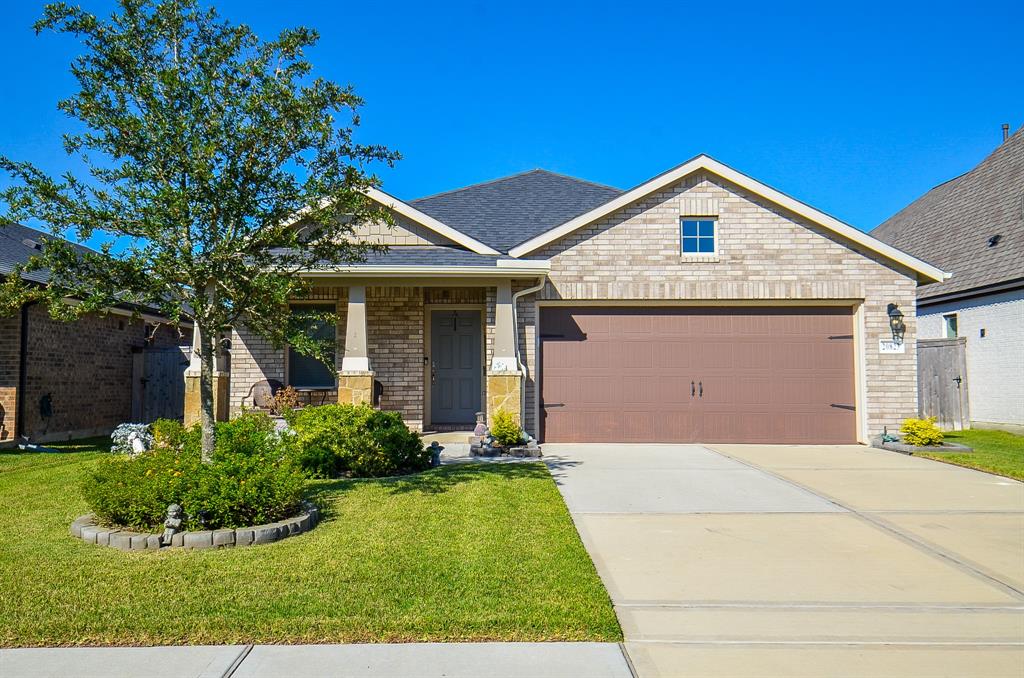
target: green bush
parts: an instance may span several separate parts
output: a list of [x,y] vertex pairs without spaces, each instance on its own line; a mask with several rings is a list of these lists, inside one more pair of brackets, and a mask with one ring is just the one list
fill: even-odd
[[164,420],[154,425],[155,445],[153,449],[134,458],[114,457],[102,460],[85,475],[83,493],[92,511],[105,523],[145,530],[161,530],[168,503],[179,503],[184,509],[187,529],[217,529],[262,524],[295,515],[299,512],[305,485],[305,475],[291,453],[290,441],[277,435],[269,418],[259,413],[248,413],[232,421],[218,424],[216,450],[209,464],[200,461],[200,432],[198,424],[186,430],[180,423]]
[[907,418],[903,422],[899,431],[903,434],[902,442],[911,445],[923,447],[941,445],[945,434],[935,425],[936,417],[931,417],[924,419]]
[[494,415],[489,429],[494,440],[504,447],[508,447],[521,444],[523,436],[523,431],[511,413],[499,409]]
[[299,462],[306,471],[315,477],[378,477],[420,471],[429,467],[430,455],[424,448],[420,436],[406,426],[397,412],[378,411],[366,404],[355,405],[337,404],[305,408],[288,414],[289,423],[294,431],[293,443]]

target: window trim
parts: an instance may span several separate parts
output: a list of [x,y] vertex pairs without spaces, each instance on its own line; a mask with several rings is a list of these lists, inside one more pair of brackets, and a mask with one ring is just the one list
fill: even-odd
[[[297,389],[311,389],[336,390],[338,386],[338,382],[337,367],[334,371],[334,376],[332,385],[328,386],[314,386],[294,383],[291,379],[291,346],[285,343],[284,350],[284,382],[286,386],[290,386]],[[338,311],[338,299],[302,299],[300,300],[293,300],[288,303],[290,311],[299,306],[327,306],[333,304],[336,314]],[[337,364],[338,327],[335,325],[335,359]],[[329,369],[327,365],[323,366]]]
[[[719,217],[716,215],[680,215],[678,224],[679,246],[678,244],[679,256],[684,260],[697,260],[704,261],[713,260],[718,260],[720,256],[719,225]],[[687,221],[699,222],[704,221],[711,221],[713,226],[712,240],[714,248],[712,252],[687,252],[683,251],[683,224]],[[705,238],[708,236],[700,236],[698,231],[698,236],[685,236],[692,238],[697,237],[698,243],[701,237]]]

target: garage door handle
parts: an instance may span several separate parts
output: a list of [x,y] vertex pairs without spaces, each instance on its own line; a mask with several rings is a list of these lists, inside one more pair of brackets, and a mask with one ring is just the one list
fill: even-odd
[[702,381],[698,383],[699,395],[701,399],[703,396],[703,390]]
[[544,403],[544,407],[546,408],[559,407],[565,407],[564,403]]
[[695,397],[696,391],[695,382],[691,380],[691,397]]

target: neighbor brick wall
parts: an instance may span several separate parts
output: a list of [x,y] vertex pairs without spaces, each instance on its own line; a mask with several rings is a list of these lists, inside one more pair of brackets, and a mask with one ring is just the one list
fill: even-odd
[[0,443],[9,442],[15,438],[15,429],[19,373],[20,317],[20,311],[16,311],[14,316],[0,318]]
[[[539,296],[545,300],[672,300],[684,303],[688,300],[825,300],[840,299],[863,300],[866,335],[865,372],[868,428],[872,434],[898,425],[902,418],[916,414],[915,281],[912,274],[859,247],[841,242],[836,235],[717,177],[696,174],[552,244],[528,258],[552,260],[549,283]],[[680,254],[679,218],[696,205],[706,211],[710,205],[718,215],[719,257],[713,261],[688,259]],[[878,354],[878,340],[890,336],[885,308],[890,301],[899,304],[907,325],[905,354]],[[533,412],[534,385],[528,383],[528,398]],[[535,357],[530,356],[530,372],[534,370]]]
[[[1024,426],[1024,290],[1017,290],[968,299],[929,305],[919,309],[919,338],[945,338],[944,315],[956,312],[958,320],[958,335],[966,339],[967,381],[970,415],[971,421],[983,424],[1006,424]],[[985,337],[981,336],[981,329],[985,329]]]
[[[29,309],[29,323],[25,404],[25,433],[37,440],[53,440],[108,433],[119,424],[130,421],[132,410],[132,349],[146,344],[146,324],[121,315],[90,315],[69,323],[52,320],[43,306],[35,305]],[[184,344],[174,328],[162,326],[154,337],[153,346],[163,347]],[[53,415],[47,422],[40,414],[40,400],[46,393],[51,395]]]

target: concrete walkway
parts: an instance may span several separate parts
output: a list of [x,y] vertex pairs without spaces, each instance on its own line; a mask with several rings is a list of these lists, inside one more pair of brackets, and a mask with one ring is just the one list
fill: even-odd
[[858,446],[828,446],[545,445],[545,457],[614,602],[625,633],[627,652],[639,676],[901,676],[1024,676],[1024,483],[940,463]]
[[391,645],[190,646],[186,647],[26,649],[0,650],[0,675],[4,678],[134,678],[142,676],[149,678],[477,678],[484,675],[498,678],[564,678],[574,676],[600,678],[630,678],[631,674],[620,645],[612,643],[420,643]]

